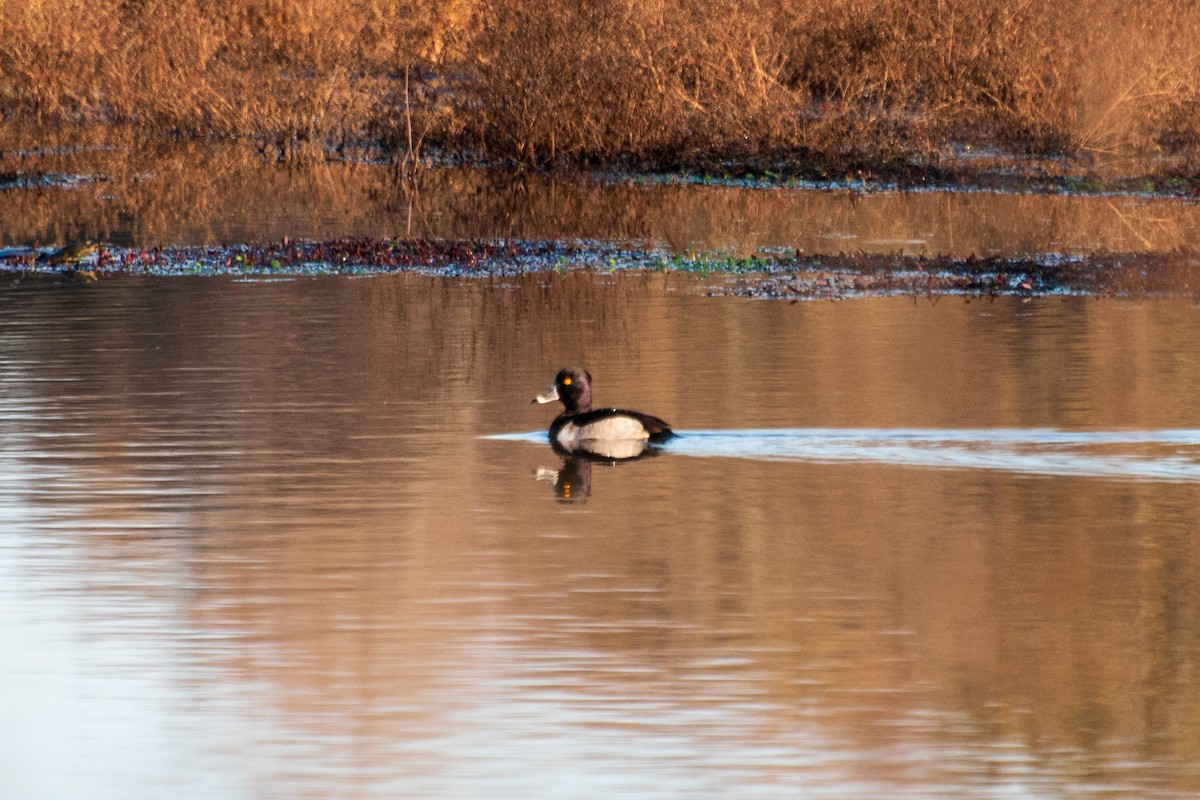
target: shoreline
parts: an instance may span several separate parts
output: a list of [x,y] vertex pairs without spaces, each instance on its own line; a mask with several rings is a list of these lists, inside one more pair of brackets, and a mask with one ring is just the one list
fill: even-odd
[[863,253],[766,254],[740,258],[705,255],[685,256],[594,242],[510,240],[360,239],[280,242],[257,245],[146,248],[100,245],[96,254],[76,265],[50,264],[32,248],[0,249],[0,283],[10,286],[25,283],[86,283],[129,277],[203,277],[288,278],[412,274],[466,280],[534,275],[550,281],[567,280],[578,274],[602,275],[667,273],[710,281],[695,288],[709,295],[778,300],[843,300],[890,296],[988,298],[1074,296],[1109,298],[1200,297],[1200,252],[1186,248],[1170,252],[1100,253],[1075,257],[1048,256],[1026,258],[925,256]]
[[269,137],[241,136],[204,137],[155,135],[97,123],[33,140],[23,134],[0,141],[0,190],[31,188],[72,188],[109,179],[101,172],[65,169],[63,165],[81,161],[82,168],[104,153],[108,159],[125,152],[133,163],[145,152],[182,150],[213,151],[228,149],[287,168],[323,163],[391,169],[405,180],[447,168],[471,168],[510,176],[539,175],[571,179],[583,177],[600,183],[640,186],[666,185],[860,192],[929,191],[1098,196],[1139,196],[1200,201],[1200,171],[1193,160],[1184,156],[1116,157],[1100,160],[1082,156],[1018,154],[998,149],[976,149],[952,144],[935,151],[896,158],[844,158],[805,152],[739,155],[716,152],[663,160],[618,159],[605,163],[565,161],[528,165],[466,151],[427,147],[415,161],[404,152],[370,141],[342,141],[335,145],[308,141],[279,142]]

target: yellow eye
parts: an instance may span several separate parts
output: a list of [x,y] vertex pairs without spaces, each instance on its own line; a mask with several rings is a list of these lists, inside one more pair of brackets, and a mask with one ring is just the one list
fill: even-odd
[[564,377],[562,380],[562,385],[567,386],[571,385],[572,381],[571,377],[567,376],[569,377]]

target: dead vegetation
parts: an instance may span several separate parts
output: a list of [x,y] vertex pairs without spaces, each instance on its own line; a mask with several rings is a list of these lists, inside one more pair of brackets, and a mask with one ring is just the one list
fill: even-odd
[[1200,164],[1200,6],[1189,0],[1035,2],[1031,0],[836,0],[824,3],[777,0],[621,0],[522,2],[518,0],[229,0],[41,0],[0,0],[0,121],[32,140],[83,124],[127,127],[148,135],[256,138],[286,147],[295,142],[381,141],[411,157],[425,142],[458,153],[523,164],[624,164],[661,168],[730,162],[843,169],[876,167],[894,161],[934,164],[954,146],[1095,158],[1178,154],[1188,170]]

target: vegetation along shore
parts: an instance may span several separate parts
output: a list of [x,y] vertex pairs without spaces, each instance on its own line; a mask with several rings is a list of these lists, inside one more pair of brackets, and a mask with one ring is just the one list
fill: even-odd
[[710,294],[781,300],[833,300],[888,295],[936,298],[946,296],[974,298],[1057,296],[1200,298],[1200,255],[1191,250],[1097,255],[1075,258],[926,257],[895,254],[832,254],[774,253],[742,258],[623,249],[608,245],[524,240],[501,241],[403,239],[340,239],[324,241],[285,241],[255,245],[145,248],[88,245],[85,259],[63,258],[62,250],[45,252],[18,248],[0,249],[0,286],[27,283],[89,283],[104,277],[222,276],[247,277],[414,274],[455,278],[525,278],[553,282],[570,280],[573,274],[670,273],[684,289]]
[[228,0],[44,0],[0,0],[0,147],[100,139],[120,133],[144,137],[247,138],[278,155],[378,146],[400,161],[430,153],[524,167],[579,166],[644,170],[766,170],[785,175],[921,178],[970,174],[973,165],[1019,164],[1034,171],[1115,169],[1192,178],[1200,167],[1200,13],[1185,0],[1029,2],[1025,0],[836,0],[826,3],[773,0],[675,0],[524,3],[517,0]]

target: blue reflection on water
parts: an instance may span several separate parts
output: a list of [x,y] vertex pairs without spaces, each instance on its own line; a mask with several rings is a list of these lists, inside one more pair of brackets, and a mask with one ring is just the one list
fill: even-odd
[[[951,469],[986,469],[1038,475],[1075,476],[1178,482],[1200,481],[1200,428],[1145,431],[1072,431],[1056,429],[857,429],[791,428],[783,429],[705,430],[682,431],[661,448],[665,452],[682,456],[777,461],[882,463],[903,466]],[[490,435],[485,439],[547,443],[545,431]]]

